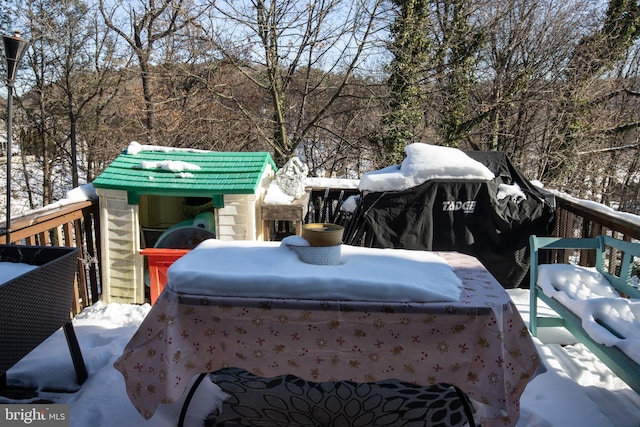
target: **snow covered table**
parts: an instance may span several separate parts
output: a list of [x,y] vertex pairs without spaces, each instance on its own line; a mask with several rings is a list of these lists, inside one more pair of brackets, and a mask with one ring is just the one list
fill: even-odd
[[[527,328],[507,293],[475,258],[463,254],[349,247],[343,246],[341,266],[297,265],[294,252],[270,242],[209,244],[205,242],[169,267],[169,283],[114,366],[124,375],[128,394],[133,404],[146,419],[151,418],[159,404],[179,400],[195,375],[228,367],[238,367],[264,377],[292,374],[311,381],[343,381],[370,382],[392,378],[424,385],[445,382],[459,386],[474,401],[482,403],[481,416],[483,425],[515,425],[519,416],[519,397],[539,365],[539,357]],[[426,273],[412,277],[415,287],[402,290],[407,273],[426,267]],[[269,266],[267,251],[277,251],[281,259],[280,266]],[[352,279],[355,299],[344,293],[343,282]],[[365,283],[372,280],[380,282],[380,288],[367,293]],[[368,268],[357,277],[348,271],[349,267]],[[282,291],[292,294],[271,295],[280,280]],[[386,293],[385,287],[394,281],[396,293]],[[321,298],[333,292],[343,296],[337,299]],[[450,281],[450,285],[438,289],[436,281]],[[297,291],[286,282],[297,282],[301,289]],[[337,281],[336,289],[331,289],[331,281]],[[221,289],[230,296],[217,295]],[[411,302],[416,298],[432,301]]]

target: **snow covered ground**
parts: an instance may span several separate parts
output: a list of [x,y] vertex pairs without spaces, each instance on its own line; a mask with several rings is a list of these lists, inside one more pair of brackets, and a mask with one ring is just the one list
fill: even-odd
[[[541,328],[535,341],[541,357],[548,371],[532,380],[525,390],[521,399],[521,416],[518,426],[619,426],[640,427],[640,396],[632,390],[614,374],[582,344],[578,343],[572,335],[562,328]],[[528,326],[529,321],[529,291],[522,289],[508,291]],[[553,314],[552,310],[539,306],[539,315]]]
[[[99,302],[85,310],[75,318],[74,324],[90,376],[80,389],[75,383],[75,375],[62,330],[57,332],[8,372],[8,384],[35,387],[41,390],[39,397],[70,405],[70,425],[78,427],[108,427],[117,426],[138,427],[175,426],[182,404],[163,405],[150,421],[145,421],[138,413],[128,399],[121,374],[113,368],[113,363],[122,353],[124,347],[150,309],[150,305],[104,304]],[[548,371],[534,378],[526,389],[521,400],[521,418],[517,425],[521,427],[572,427],[640,427],[640,396],[627,387],[581,344],[562,346],[556,343],[573,342],[567,332],[555,331],[535,340]],[[202,419],[220,393],[216,385],[204,383],[206,388],[200,388],[191,404],[186,425],[202,425]],[[526,322],[528,319],[528,290],[509,290]],[[0,396],[0,403],[18,402]]]

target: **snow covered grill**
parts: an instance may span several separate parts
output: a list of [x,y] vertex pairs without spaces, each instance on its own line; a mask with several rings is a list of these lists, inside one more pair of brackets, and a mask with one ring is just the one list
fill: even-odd
[[405,147],[406,158],[399,164],[366,174],[360,181],[359,188],[362,193],[360,204],[364,225],[371,233],[374,247],[443,251],[457,251],[476,257],[506,289],[528,284],[526,277],[529,268],[528,239],[531,234],[548,235],[554,230],[555,210],[553,203],[541,190],[530,183],[512,164],[504,152],[464,152],[458,149],[415,142]]

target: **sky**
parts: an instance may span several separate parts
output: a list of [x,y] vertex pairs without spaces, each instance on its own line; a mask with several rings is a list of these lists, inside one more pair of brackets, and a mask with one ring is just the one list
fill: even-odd
[[[128,399],[122,375],[113,368],[113,363],[120,357],[125,346],[150,309],[150,305],[108,304],[98,302],[82,311],[73,322],[90,376],[81,388],[76,385],[73,367],[62,330],[58,331],[7,372],[8,384],[37,388],[41,398],[70,405],[70,426],[110,427],[117,425],[132,427],[159,426],[175,426],[181,407],[181,402],[171,405],[162,405],[150,421],[145,421]],[[522,395],[519,427],[565,427],[569,426],[596,427],[640,427],[640,397],[618,378],[584,346],[562,329],[554,328],[550,330],[541,329],[538,338],[534,338],[546,370],[531,381]],[[204,382],[190,405],[186,425],[202,425],[201,420],[225,397],[214,383]],[[528,325],[529,291],[524,289],[507,290]],[[92,197],[90,189],[83,187],[70,194],[72,198]],[[17,267],[0,262],[0,277],[5,277]],[[429,152],[428,147],[413,147],[422,155]],[[0,403],[23,403],[1,397]],[[544,305],[539,310],[543,316],[551,313]],[[391,171],[396,174],[403,169],[404,163]],[[417,164],[420,159],[409,159],[406,163]],[[249,264],[244,264],[245,271],[249,271]],[[561,276],[567,272],[556,272]]]

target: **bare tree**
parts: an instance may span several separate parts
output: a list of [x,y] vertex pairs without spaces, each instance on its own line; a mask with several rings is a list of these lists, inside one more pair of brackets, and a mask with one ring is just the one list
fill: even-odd
[[[207,1],[203,3],[192,0],[172,0],[156,2],[155,0],[139,0],[135,2],[117,0],[108,6],[104,0],[99,0],[99,9],[107,26],[117,33],[133,51],[138,60],[146,115],[145,124],[148,142],[155,142],[156,122],[156,104],[153,85],[153,67],[154,61],[159,61],[156,50],[160,44],[164,42],[168,44],[171,38],[192,26],[199,26],[198,20],[210,7]],[[118,14],[128,16],[129,21],[125,23],[120,23],[116,21]]]
[[[122,142],[145,137],[157,143],[230,151],[270,150],[280,166],[293,155],[301,155],[316,175],[359,177],[362,173],[398,160],[403,144],[418,140],[470,149],[506,151],[527,174],[563,189],[571,176],[575,192],[597,192],[619,201],[638,179],[638,163],[634,158],[640,138],[637,104],[640,93],[637,35],[638,1],[612,0],[606,3],[583,0],[429,0],[423,2],[371,0],[313,0],[304,4],[293,0],[221,0],[215,3],[192,0],[62,0],[23,0],[32,44],[26,59],[32,90],[25,96],[18,116],[24,125],[25,154],[35,153],[43,164],[45,201],[53,197],[52,173],[62,159],[87,158],[86,172],[89,179],[122,150]],[[380,132],[395,129],[395,160],[382,154]],[[100,20],[83,11],[84,3],[98,7]],[[114,63],[112,53],[126,53],[122,62]],[[624,177],[614,175],[616,165],[624,167]],[[74,148],[87,151],[76,156]]]
[[[261,90],[267,102],[257,114],[239,94],[229,90],[225,93],[250,120],[256,132],[273,149],[276,162],[281,165],[294,155],[298,146],[326,117],[332,106],[339,101],[372,47],[375,32],[380,29],[379,22],[383,0],[358,0],[354,2],[337,0],[301,2],[293,0],[254,0],[242,2],[227,1],[216,2],[216,12],[224,18],[224,23],[211,34],[211,39],[216,41],[225,59],[234,65],[247,79]],[[330,95],[322,97],[322,104],[311,105],[311,100],[318,101],[320,92]],[[295,93],[290,92],[294,80],[301,81]]]
[[384,162],[388,164],[399,163],[402,159],[405,145],[414,141],[417,129],[424,126],[423,106],[425,94],[422,88],[423,72],[433,46],[430,38],[431,32],[430,2],[426,0],[394,0],[395,12],[395,18],[390,30],[392,39],[388,45],[393,57],[389,65],[389,76],[387,83],[390,93],[389,107],[382,121],[383,125],[382,146],[385,153]]
[[[554,147],[558,160],[549,164],[545,173],[549,178],[560,184],[576,171],[578,148],[584,145],[585,135],[592,133],[593,123],[588,113],[609,96],[603,94],[602,89],[608,86],[602,84],[602,79],[608,76],[609,72],[621,61],[640,35],[640,5],[634,0],[610,0],[600,24],[583,36],[576,45],[564,71],[566,84],[560,95],[560,104],[557,116],[557,131]],[[609,89],[604,90],[610,93]]]
[[[486,113],[486,121],[476,127],[467,142],[474,149],[506,151],[519,162],[537,163],[546,161],[540,148],[550,128],[547,124],[556,101],[554,95],[563,83],[561,74],[572,51],[572,40],[578,40],[582,33],[580,24],[585,22],[589,3],[582,0],[571,2],[552,0],[511,0],[489,2],[478,17],[484,23],[487,43],[482,52],[477,73],[484,87],[480,86],[474,90],[475,110],[481,114]],[[536,173],[537,167],[528,169]]]
[[[63,154],[61,149],[62,144],[58,138],[58,130],[61,125],[59,115],[51,114],[54,109],[49,89],[55,80],[54,62],[57,52],[55,48],[57,41],[50,30],[55,26],[60,13],[58,2],[43,0],[28,0],[25,5],[25,13],[28,18],[27,24],[30,37],[30,46],[25,58],[29,68],[32,85],[31,91],[20,102],[25,118],[25,130],[22,136],[22,146],[23,154],[33,154],[40,163],[40,168],[42,187],[40,195],[43,205],[54,201],[54,187],[53,176],[57,159]],[[30,182],[35,178],[26,174],[25,181]],[[38,191],[32,186],[29,191]],[[29,173],[25,168],[25,173]]]
[[[59,129],[68,143],[62,146],[70,159],[73,187],[79,186],[79,146],[85,146],[88,142],[88,131],[83,135],[85,139],[81,140],[79,127],[82,121],[94,111],[94,100],[106,92],[117,91],[118,86],[114,84],[114,80],[109,78],[112,73],[111,68],[119,64],[114,63],[115,45],[105,28],[100,25],[94,10],[90,10],[84,2],[76,0],[64,0],[59,2],[59,12],[58,21],[53,23],[49,29],[52,36],[58,41],[56,54],[53,58],[53,79],[50,95],[52,99],[52,106],[59,115],[65,115],[68,122],[68,130]],[[85,148],[82,158],[89,160]]]
[[433,2],[435,52],[431,62],[430,72],[434,73],[440,95],[440,131],[445,145],[457,147],[475,125],[486,118],[486,111],[470,113],[469,108],[473,86],[476,80],[476,71],[480,51],[483,47],[486,37],[486,28],[473,19],[474,12],[481,8],[483,2],[474,2],[470,0],[444,0]]

